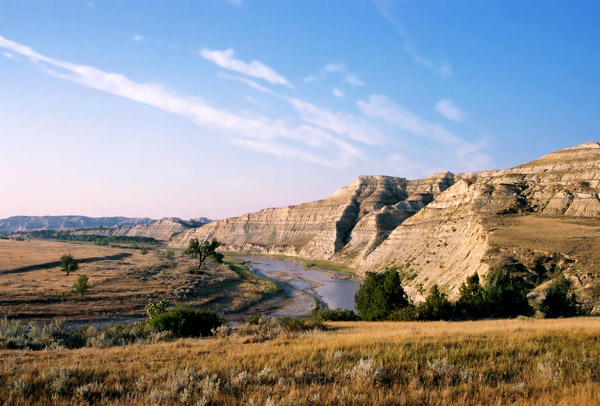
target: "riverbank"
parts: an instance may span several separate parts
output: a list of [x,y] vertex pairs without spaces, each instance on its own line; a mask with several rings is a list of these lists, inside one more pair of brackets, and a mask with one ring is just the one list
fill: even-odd
[[310,315],[315,305],[315,300],[319,301],[324,309],[339,309],[354,310],[354,296],[360,285],[360,281],[355,277],[343,272],[321,269],[314,267],[305,268],[300,261],[264,256],[240,256],[253,273],[279,285],[290,299],[275,312],[271,313],[272,316],[290,316],[294,317]]

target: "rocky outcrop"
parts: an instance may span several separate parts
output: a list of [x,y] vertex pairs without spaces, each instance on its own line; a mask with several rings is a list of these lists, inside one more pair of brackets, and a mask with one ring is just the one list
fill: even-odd
[[[555,216],[554,223],[558,223],[562,217],[589,217],[600,218],[600,203],[598,196],[600,185],[600,144],[590,143],[549,154],[537,160],[521,166],[501,171],[490,171],[466,175],[418,213],[398,226],[376,250],[359,264],[361,269],[382,269],[393,266],[414,277],[408,283],[408,288],[417,299],[434,283],[443,286],[452,296],[457,294],[461,282],[473,272],[485,273],[493,265],[509,261],[517,261],[519,246],[526,243],[514,234],[513,249],[502,248],[504,255],[491,255],[499,249],[493,234],[503,231],[504,224],[500,220],[507,217],[534,216]],[[529,224],[546,224],[541,233],[553,233],[544,220]],[[519,252],[525,256],[533,257],[534,248],[539,249],[534,243],[527,253]],[[577,239],[572,239],[570,251],[578,244]],[[526,265],[521,264],[521,270],[530,270]]]
[[[184,247],[191,238],[206,239],[217,238],[231,251],[294,255],[316,259],[326,259],[354,266],[360,272],[394,267],[403,273],[407,290],[417,300],[435,283],[452,296],[457,295],[459,285],[473,272],[484,273],[497,264],[509,264],[520,272],[534,274],[533,256],[544,255],[544,247],[555,247],[553,258],[572,258],[570,270],[598,274],[598,270],[590,271],[590,256],[598,255],[594,249],[581,250],[577,247],[600,246],[600,237],[596,238],[600,223],[600,144],[593,142],[551,153],[537,160],[514,168],[466,174],[441,173],[416,181],[384,176],[362,176],[324,200],[281,208],[269,209],[239,217],[217,221],[179,234],[171,241],[174,246]],[[541,226],[550,239],[543,244],[534,236],[520,237],[537,225]],[[549,224],[560,224],[573,238],[558,240]],[[527,219],[517,224],[506,219]],[[572,223],[564,219],[581,219]],[[589,228],[581,228],[581,220]]]
[[[173,239],[173,245],[183,247],[191,238],[206,239],[216,238],[230,249],[246,252],[282,254],[322,259],[331,259],[337,254],[348,257],[350,249],[342,252],[346,247],[358,246],[368,239],[367,246],[356,249],[361,252],[394,228],[455,181],[452,174],[444,173],[419,181],[409,181],[405,179],[386,176],[361,176],[349,185],[339,189],[327,199],[288,207],[267,209],[239,217],[216,221],[199,228],[185,232]],[[369,217],[373,213],[373,227],[369,226]],[[360,228],[355,227],[365,218]]]
[[146,237],[153,238],[160,241],[168,241],[174,236],[194,227],[198,227],[211,221],[203,218],[186,221],[176,218],[168,218],[152,222],[154,223],[134,226],[90,229],[79,229],[71,232],[71,234],[80,235],[122,236],[135,237]]

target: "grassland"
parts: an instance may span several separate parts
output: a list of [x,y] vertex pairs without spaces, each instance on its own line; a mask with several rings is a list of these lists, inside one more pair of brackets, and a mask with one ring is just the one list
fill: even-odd
[[354,273],[357,271],[355,269],[345,265],[325,260],[316,260],[299,257],[283,255],[272,255],[272,257],[284,259],[292,261],[296,261],[300,263],[304,269],[308,270],[312,268],[316,268],[333,271],[348,273]]
[[[144,308],[149,298],[166,299],[170,304],[184,303],[211,308],[226,314],[240,312],[277,292],[277,286],[252,274],[235,258],[227,256],[223,265],[212,264],[201,274],[192,274],[188,271],[195,266],[194,260],[177,251],[168,256],[166,251],[150,250],[145,255],[143,250],[105,247],[83,244],[42,241],[26,241],[0,240],[0,315],[23,320],[43,320],[56,319],[72,321],[88,321],[136,318],[145,316]],[[59,269],[59,257],[65,253],[71,253],[80,263],[79,270],[68,276]],[[71,287],[80,273],[87,275],[91,285],[89,293],[83,299],[71,291]]]
[[545,276],[549,279],[552,270],[556,267],[562,269],[571,280],[581,300],[588,304],[589,310],[595,309],[596,314],[600,312],[600,244],[600,219],[553,216],[531,214],[527,215],[504,216],[488,220],[488,227],[491,231],[490,236],[490,244],[492,248],[488,253],[486,261],[492,266],[511,262],[523,264],[530,269],[534,269],[536,259],[543,257],[547,258],[543,264],[549,271]]
[[63,405],[84,404],[173,405],[451,405],[567,405],[588,406],[600,404],[600,318],[579,318],[555,320],[509,320],[450,323],[440,322],[418,323],[329,323],[329,331],[280,336],[271,341],[253,343],[242,337],[191,339],[152,345],[136,345],[106,349],[50,350],[38,352],[16,351],[0,351],[0,403],[15,405],[44,404]]

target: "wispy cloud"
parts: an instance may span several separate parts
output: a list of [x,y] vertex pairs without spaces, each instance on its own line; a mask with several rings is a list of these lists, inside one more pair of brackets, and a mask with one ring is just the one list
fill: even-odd
[[324,66],[323,70],[326,72],[340,72],[346,69],[346,67],[345,63],[331,63]]
[[451,121],[460,122],[464,120],[464,114],[456,104],[452,101],[448,99],[441,99],[433,108],[439,113]]
[[240,7],[244,6],[244,4],[243,0],[226,0],[226,2],[230,5],[238,7]]
[[[351,86],[356,87],[364,86],[364,82],[360,79],[354,74],[350,72],[345,62],[339,62],[337,63],[330,63],[326,65],[321,68],[318,77],[323,78],[330,74],[344,74],[342,82]],[[302,80],[305,82],[314,82],[317,80],[317,76],[313,75],[309,75]]]
[[201,127],[213,131],[217,131],[220,136],[236,145],[240,145],[284,158],[292,157],[314,163],[338,168],[350,165],[356,158],[363,159],[361,150],[328,131],[313,125],[293,125],[282,119],[273,119],[257,115],[251,116],[244,116],[211,106],[205,101],[197,97],[178,94],[158,84],[136,82],[121,74],[106,72],[92,66],[80,65],[48,57],[41,54],[26,46],[0,36],[0,47],[28,57],[32,62],[39,65],[48,73],[58,78],[119,96],[188,118]]
[[344,97],[345,93],[340,90],[336,88],[333,88],[332,90],[332,94],[337,97]]
[[294,107],[305,122],[315,125],[339,135],[366,144],[374,145],[382,143],[385,137],[379,129],[371,125],[361,118],[348,114],[339,112],[335,113],[320,108],[308,102],[289,97],[287,99]]
[[344,82],[345,82],[352,86],[357,87],[364,86],[364,82],[358,78],[358,77],[353,74],[346,74],[344,78]]
[[3,56],[4,56],[9,59],[13,58],[13,55],[9,52],[3,52]]
[[144,40],[144,37],[141,35],[138,34],[133,36],[133,40],[137,42],[140,42]]
[[381,119],[391,124],[398,130],[414,135],[431,139],[445,146],[458,158],[466,160],[466,167],[472,170],[482,169],[484,164],[489,161],[489,157],[485,154],[481,152],[481,146],[462,139],[452,132],[438,124],[432,123],[426,120],[383,95],[372,95],[368,101],[359,101],[357,104],[360,110],[366,115],[372,117]]
[[392,7],[389,0],[372,0],[379,14],[393,26],[402,41],[404,51],[417,63],[429,68],[442,78],[447,78],[453,74],[451,66],[448,62],[444,62],[437,64],[422,56],[417,49],[409,35],[407,34],[402,25],[395,17],[392,11]]
[[204,48],[199,51],[201,56],[223,68],[241,73],[246,75],[263,79],[273,84],[286,85],[284,86],[293,87],[288,80],[269,67],[260,62],[255,60],[249,63],[239,60],[234,58],[234,52],[232,49],[220,50],[212,50]]
[[218,76],[225,79],[235,80],[243,83],[250,87],[265,93],[271,93],[273,92],[269,89],[263,86],[252,80],[240,76],[232,75],[221,72],[220,73],[219,71]]

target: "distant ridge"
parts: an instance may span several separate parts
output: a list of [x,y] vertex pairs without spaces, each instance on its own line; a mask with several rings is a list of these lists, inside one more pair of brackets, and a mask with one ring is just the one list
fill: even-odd
[[73,215],[66,215],[62,216],[14,216],[4,219],[0,219],[0,232],[9,232],[39,230],[45,230],[69,228],[92,228],[141,225],[148,224],[155,222],[156,220],[149,218],[132,218],[116,216],[117,217],[92,217]]

